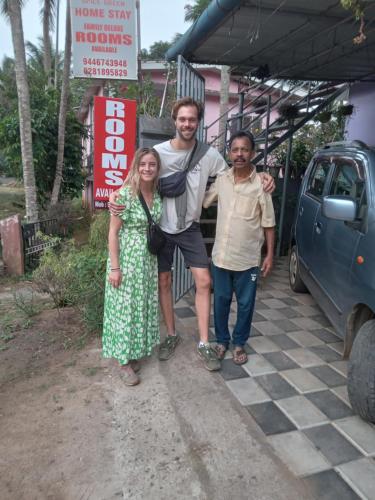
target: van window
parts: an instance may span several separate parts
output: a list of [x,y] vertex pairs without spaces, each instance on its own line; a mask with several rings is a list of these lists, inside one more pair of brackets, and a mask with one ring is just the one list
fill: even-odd
[[317,160],[315,164],[309,180],[308,186],[306,192],[309,194],[319,197],[321,197],[323,193],[324,187],[329,171],[331,165],[330,161],[321,159],[322,160]]
[[332,182],[329,191],[329,195],[337,195],[350,197],[356,201],[357,205],[357,219],[362,219],[365,217],[367,210],[367,200],[365,184],[364,169],[363,165],[359,162],[353,159],[347,158],[341,158],[339,159],[334,159],[335,166],[335,170],[332,178]]
[[361,199],[365,187],[363,166],[359,162],[349,159],[334,159],[335,169],[329,193],[331,195],[338,195],[351,197],[359,203]]

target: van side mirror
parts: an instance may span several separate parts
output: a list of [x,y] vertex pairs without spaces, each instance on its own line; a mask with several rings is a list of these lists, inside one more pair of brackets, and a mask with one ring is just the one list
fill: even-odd
[[322,212],[324,216],[331,219],[340,220],[348,222],[352,222],[356,220],[357,204],[353,198],[349,198],[345,196],[327,196],[323,197]]

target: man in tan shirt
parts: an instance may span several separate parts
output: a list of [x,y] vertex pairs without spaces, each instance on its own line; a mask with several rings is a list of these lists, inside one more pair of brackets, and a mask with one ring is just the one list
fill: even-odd
[[219,176],[207,192],[202,206],[207,207],[218,200],[216,236],[212,254],[212,274],[214,285],[214,316],[218,358],[223,359],[231,341],[228,325],[230,308],[234,291],[237,301],[237,320],[232,334],[233,360],[236,364],[243,364],[248,360],[244,347],[249,337],[255,301],[257,282],[261,257],[261,251],[265,238],[267,245],[267,253],[263,261],[261,269],[264,277],[270,272],[273,264],[275,218],[271,195],[264,192],[260,176],[251,162],[255,153],[255,147],[253,136],[247,132],[240,131],[232,135],[229,144],[229,156],[233,167]]

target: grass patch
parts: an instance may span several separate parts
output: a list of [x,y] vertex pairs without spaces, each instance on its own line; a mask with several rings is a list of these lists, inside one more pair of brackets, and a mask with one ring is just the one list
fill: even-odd
[[18,213],[23,217],[25,214],[25,202],[24,189],[19,187],[13,187],[0,185],[0,220],[8,217]]
[[41,308],[36,303],[36,302],[33,290],[25,292],[17,292],[17,291],[13,293],[14,300],[14,304],[17,310],[23,314],[26,318],[30,318],[40,313]]

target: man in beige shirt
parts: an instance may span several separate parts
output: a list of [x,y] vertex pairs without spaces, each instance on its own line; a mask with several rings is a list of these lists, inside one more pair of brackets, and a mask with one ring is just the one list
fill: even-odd
[[223,359],[231,341],[228,325],[230,308],[234,291],[237,301],[237,320],[232,334],[233,360],[236,364],[243,364],[248,360],[244,347],[249,337],[255,301],[257,282],[261,257],[261,249],[266,238],[267,252],[261,268],[264,277],[270,272],[273,264],[275,218],[271,195],[264,192],[260,176],[251,162],[255,153],[255,147],[253,136],[247,132],[240,131],[232,135],[229,144],[229,157],[233,167],[219,176],[207,192],[202,206],[207,207],[218,200],[216,236],[212,254],[212,274],[214,285],[214,316],[218,358]]

